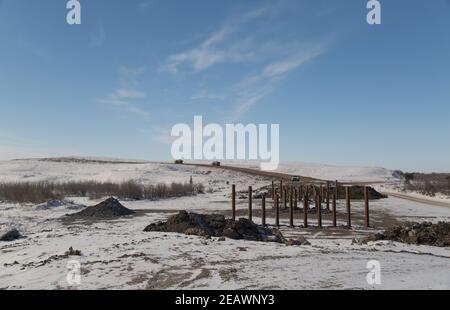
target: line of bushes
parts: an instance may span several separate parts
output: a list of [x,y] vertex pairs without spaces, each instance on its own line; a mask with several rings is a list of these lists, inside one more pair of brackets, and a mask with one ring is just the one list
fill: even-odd
[[128,181],[120,183],[89,181],[81,181],[79,182],[67,182],[63,183],[45,182],[34,182],[0,183],[0,201],[4,201],[16,203],[42,203],[52,199],[63,199],[70,196],[83,197],[88,197],[92,199],[96,199],[108,196],[114,196],[121,199],[144,200],[142,199],[151,200],[197,195],[205,192],[203,184],[185,183],[178,183],[174,182],[170,184],[143,185],[135,181]]
[[404,180],[404,189],[407,190],[414,191],[430,196],[435,196],[439,193],[450,195],[450,173],[404,173],[400,176],[402,176]]

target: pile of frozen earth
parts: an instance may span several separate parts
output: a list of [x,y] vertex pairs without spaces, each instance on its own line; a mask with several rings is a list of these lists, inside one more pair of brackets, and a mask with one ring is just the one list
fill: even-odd
[[9,241],[13,241],[18,239],[23,238],[23,237],[19,231],[15,228],[11,229],[12,230],[7,231],[0,236],[0,241],[4,241],[8,242]]
[[257,225],[247,219],[242,218],[237,221],[230,219],[226,219],[224,215],[218,214],[206,214],[206,215],[182,211],[177,214],[169,217],[167,221],[155,223],[148,226],[143,230],[147,232],[170,232],[209,237],[226,237],[231,239],[257,241],[285,243],[285,239],[279,230]]
[[73,214],[68,215],[69,217],[78,218],[101,218],[105,219],[131,215],[135,213],[135,211],[129,209],[123,206],[116,198],[110,198],[96,205],[88,207],[81,211]]
[[410,244],[435,246],[440,247],[446,247],[450,246],[450,223],[446,222],[440,222],[436,224],[432,224],[431,222],[425,222],[421,223],[408,223],[404,225],[396,226],[389,228],[383,232],[366,237],[363,241],[365,243],[369,241],[388,240]]

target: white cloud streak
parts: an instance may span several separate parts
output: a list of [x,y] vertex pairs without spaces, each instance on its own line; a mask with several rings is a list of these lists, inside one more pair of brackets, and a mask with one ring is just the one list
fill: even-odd
[[230,44],[228,46],[224,46],[226,42],[234,32],[235,33],[243,24],[260,17],[266,12],[265,7],[257,10],[249,12],[243,15],[229,21],[203,41],[200,45],[189,50],[169,56],[167,62],[160,68],[159,72],[164,72],[177,73],[182,65],[186,65],[190,66],[197,72],[205,70],[214,65],[222,63],[237,63],[254,58],[253,46],[249,40],[238,41]]
[[144,72],[144,68],[138,68],[134,69],[123,66],[119,68],[120,82],[122,87],[114,90],[104,98],[99,99],[96,101],[118,110],[127,112],[138,116],[145,121],[150,121],[151,115],[149,112],[138,106],[136,101],[141,100],[146,98],[146,94],[142,91],[135,89],[139,84],[139,78]]

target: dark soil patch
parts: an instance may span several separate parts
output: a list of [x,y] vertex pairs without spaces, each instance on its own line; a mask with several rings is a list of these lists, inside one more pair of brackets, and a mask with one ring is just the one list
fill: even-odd
[[438,224],[434,224],[427,222],[421,223],[408,223],[404,225],[395,226],[387,229],[386,231],[372,235],[366,238],[365,241],[390,240],[404,243],[422,245],[427,245],[441,247],[446,247],[450,246],[450,222],[439,222]]
[[260,226],[246,219],[241,218],[237,221],[226,219],[224,215],[218,214],[204,215],[182,211],[179,213],[169,217],[166,222],[160,222],[149,225],[143,230],[148,232],[152,231],[163,232],[172,232],[209,237],[227,237],[231,239],[285,243],[284,238],[279,230]]
[[116,198],[110,198],[94,206],[87,207],[87,208],[79,212],[67,216],[74,218],[112,218],[125,216],[134,214],[136,212],[123,206]]

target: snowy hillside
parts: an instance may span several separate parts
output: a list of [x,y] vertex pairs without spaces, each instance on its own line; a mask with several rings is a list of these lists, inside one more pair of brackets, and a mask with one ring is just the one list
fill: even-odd
[[[379,167],[346,166],[329,165],[313,163],[291,162],[281,162],[278,169],[273,172],[277,172],[308,177],[327,180],[335,180],[347,182],[383,182],[396,180],[393,176],[393,172],[394,171]],[[259,162],[251,161],[224,161],[223,164],[232,166],[250,168],[259,170],[260,168]]]
[[[68,158],[64,159],[41,160],[35,159],[0,161],[0,182],[49,181],[57,182],[89,180],[118,182],[130,180],[134,180],[145,183],[174,182],[185,182],[191,173],[198,178],[200,183],[206,173],[217,173],[216,169],[210,169],[164,163],[125,160],[98,158]],[[279,172],[329,180],[374,182],[393,180],[392,171],[382,168],[370,167],[338,166],[308,163],[295,163],[287,162],[280,164],[278,171]],[[236,161],[229,161],[222,164],[233,166],[259,169],[259,163]],[[236,173],[230,173],[231,177]]]

